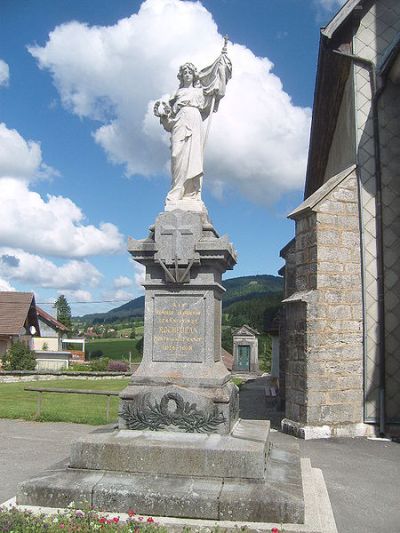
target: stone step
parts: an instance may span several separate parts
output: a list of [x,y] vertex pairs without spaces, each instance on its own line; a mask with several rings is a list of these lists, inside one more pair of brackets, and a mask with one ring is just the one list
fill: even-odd
[[245,480],[183,476],[133,474],[122,472],[83,470],[68,468],[49,471],[21,484],[18,489],[17,500],[18,505],[30,505],[48,507],[65,508],[73,501],[78,507],[84,503],[112,512],[126,512],[131,509],[147,515],[160,516],[189,517],[202,519],[300,524],[304,522],[304,503],[299,456],[298,442],[273,446],[267,465],[267,480]]
[[269,449],[269,421],[245,421],[239,420],[230,435],[182,433],[183,432],[161,432],[121,430],[90,434],[73,443],[71,450],[70,467],[75,469],[100,470],[141,474],[166,475],[215,478],[238,478],[258,480],[265,480],[266,460]]

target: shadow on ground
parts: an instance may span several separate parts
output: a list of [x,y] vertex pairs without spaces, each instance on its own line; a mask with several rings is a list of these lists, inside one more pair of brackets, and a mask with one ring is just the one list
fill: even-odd
[[277,410],[276,406],[270,404],[266,399],[265,390],[269,383],[269,378],[265,376],[252,379],[241,385],[239,397],[240,411],[240,416],[242,419],[257,420],[270,420],[272,428],[279,430],[281,426],[281,421],[284,415],[283,413]]

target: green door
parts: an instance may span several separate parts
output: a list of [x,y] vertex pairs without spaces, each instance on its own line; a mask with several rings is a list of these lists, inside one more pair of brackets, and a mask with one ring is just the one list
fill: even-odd
[[239,345],[238,348],[238,370],[247,371],[251,370],[250,369],[250,346],[248,345]]

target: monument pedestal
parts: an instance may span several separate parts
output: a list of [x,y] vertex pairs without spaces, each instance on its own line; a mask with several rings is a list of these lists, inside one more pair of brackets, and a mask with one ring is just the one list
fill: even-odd
[[219,237],[204,213],[176,210],[160,214],[147,239],[137,241],[130,238],[128,248],[134,259],[145,266],[145,319],[143,360],[127,386],[120,394],[119,429],[96,432],[73,444],[69,465],[64,469],[45,473],[20,485],[17,497],[18,504],[52,507],[66,507],[73,501],[78,504],[84,500],[102,510],[124,512],[133,509],[143,514],[225,520],[280,522],[303,522],[304,509],[299,456],[297,444],[288,449],[271,450],[269,443],[269,425],[268,421],[238,420],[238,388],[230,380],[230,376],[221,359],[222,274],[235,265],[235,253],[227,237]]
[[121,402],[119,429],[197,432],[213,432],[228,435],[238,418],[238,391],[221,359],[221,340],[222,296],[225,291],[222,285],[222,274],[233,267],[236,261],[234,250],[227,237],[220,238],[204,213],[176,210],[159,215],[146,240],[129,239],[128,249],[135,260],[146,267],[145,286],[144,352],[141,364],[132,377],[130,385],[120,394]]
[[304,506],[299,457],[297,441],[277,450],[269,445],[269,425],[268,421],[240,420],[229,435],[119,430],[106,430],[95,432],[73,444],[69,465],[63,469],[50,470],[20,485],[17,496],[17,504],[63,508],[74,502],[76,506],[89,504],[104,511],[123,512],[133,509],[139,513],[154,516],[167,516],[222,520],[259,522],[300,523],[304,522]]

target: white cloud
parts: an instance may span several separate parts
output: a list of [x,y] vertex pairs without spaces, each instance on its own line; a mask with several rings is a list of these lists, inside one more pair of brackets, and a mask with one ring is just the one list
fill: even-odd
[[143,291],[143,285],[145,281],[145,266],[135,261],[133,263],[135,272],[134,277],[135,283],[137,288]]
[[[121,251],[123,247],[123,237],[114,224],[102,223],[97,227],[86,223],[84,213],[70,198],[49,195],[45,199],[31,189],[33,179],[56,174],[54,170],[43,162],[39,143],[25,140],[16,130],[8,129],[5,124],[0,123],[0,211],[1,215],[0,234],[0,290],[15,290],[11,283],[20,284],[33,288],[39,287],[63,291],[75,300],[88,302],[92,301],[92,295],[86,288],[98,286],[102,276],[99,271],[86,260],[79,260],[91,255],[109,254]],[[60,264],[56,264],[44,256],[49,256],[73,259]]]
[[65,295],[69,301],[74,302],[84,302],[86,303],[94,301],[92,295],[89,291],[80,289],[76,290],[67,290],[69,289],[62,291],[58,291],[60,295],[61,293]]
[[120,289],[122,288],[131,287],[133,283],[133,280],[126,276],[119,276],[113,280],[113,284],[114,288]]
[[14,129],[9,129],[4,123],[0,123],[0,178],[9,177],[26,181],[30,181],[35,178],[48,177],[57,173],[55,170],[42,162],[42,158],[40,144],[31,140],[27,141]]
[[337,10],[345,4],[347,0],[314,0],[314,3],[317,7],[321,8],[326,11],[331,12]]
[[0,123],[0,212],[3,220],[0,226],[0,241],[3,246],[22,248],[29,252],[62,257],[82,258],[89,255],[109,254],[123,250],[123,237],[114,224],[102,223],[97,227],[85,223],[85,216],[79,207],[71,200],[65,197],[48,195],[46,200],[30,189],[33,178],[54,175],[55,171],[43,162],[39,143],[25,140],[16,130],[7,128],[4,123]]
[[[219,53],[223,40],[211,15],[199,2],[172,0],[147,0],[142,4],[138,14],[119,20],[117,24],[107,27],[97,26],[93,27],[77,22],[72,22],[58,26],[51,32],[46,46],[32,46],[28,49],[37,60],[41,68],[50,70],[64,106],[75,114],[102,122],[101,126],[94,132],[94,138],[103,148],[112,162],[124,164],[128,175],[140,174],[149,175],[164,171],[169,156],[164,132],[151,111],[153,101],[164,94],[171,93],[177,88],[176,74],[180,64],[190,60],[201,68],[211,63]],[[273,65],[267,58],[259,58],[243,45],[235,44],[229,47],[234,73],[219,111],[214,117],[206,153],[206,181],[210,187],[215,182],[219,191],[227,184],[236,186],[241,192],[256,201],[268,203],[284,191],[302,188],[305,171],[311,111],[294,105],[289,95],[285,93],[279,78],[272,73]]]
[[134,290],[128,290],[125,288],[120,288],[118,289],[112,289],[106,290],[102,292],[102,298],[107,302],[118,304],[118,302],[121,306],[124,302],[128,302],[138,296],[134,294]]
[[5,247],[0,248],[0,276],[8,282],[13,281],[22,283],[35,285],[44,288],[55,288],[61,290],[77,290],[89,286],[94,287],[98,285],[102,276],[100,273],[93,265],[86,261],[71,260],[59,266],[45,258],[32,254],[26,252],[20,249]]
[[16,289],[5,280],[1,278],[0,279],[0,291],[15,291]]
[[113,294],[113,299],[117,301],[122,301],[126,300],[127,301],[131,300],[135,298],[134,292],[122,289],[117,289]]
[[138,291],[141,295],[143,292],[143,288],[142,284],[144,283],[145,275],[145,267],[135,261],[131,258],[130,260],[134,268],[134,273],[132,278],[125,276],[119,276],[113,280],[113,288],[110,290],[103,291],[103,299],[111,301],[128,301],[138,297]]
[[9,67],[7,63],[4,60],[0,59],[0,86],[8,86],[9,80]]
[[21,248],[31,252],[55,256],[81,258],[91,255],[108,254],[120,251],[123,247],[123,238],[115,225],[108,223],[103,223],[98,227],[84,224],[84,216],[80,208],[69,199],[64,197],[48,195],[47,200],[43,199],[38,193],[31,191],[25,183],[9,178],[2,178],[0,182],[0,211],[2,215],[2,222],[0,226],[0,241],[3,245]]

